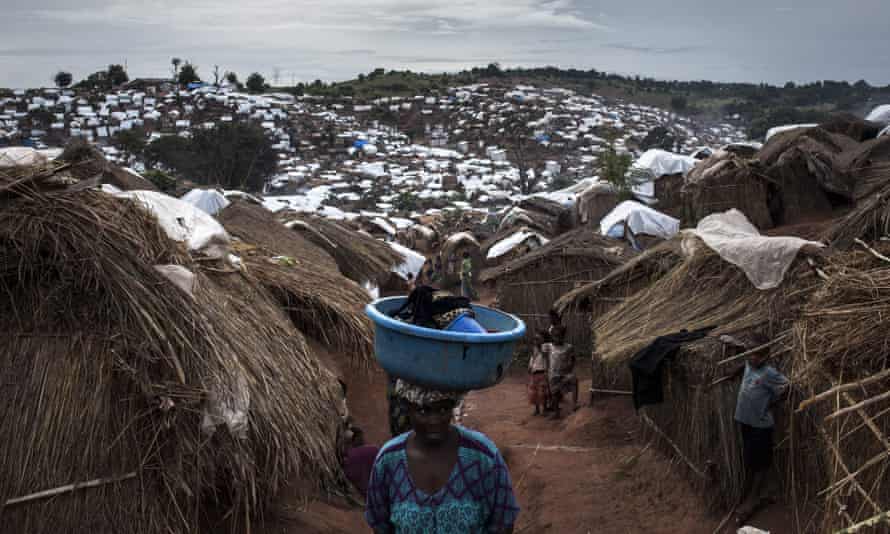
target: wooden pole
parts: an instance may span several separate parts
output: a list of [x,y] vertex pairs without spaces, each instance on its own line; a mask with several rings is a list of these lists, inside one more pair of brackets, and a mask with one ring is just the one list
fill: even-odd
[[84,482],[78,482],[34,493],[20,497],[9,499],[5,502],[4,506],[10,506],[47,498],[62,494],[76,491],[82,489],[96,487],[135,478],[138,474],[135,472],[131,472],[124,475],[115,477],[100,478]]
[[861,388],[867,385],[884,379],[890,377],[890,368],[879,373],[858,381],[839,385],[832,388],[801,402],[797,410],[799,412],[804,410],[814,404],[828,399],[839,393]]
[[648,415],[641,411],[640,413],[640,417],[646,424],[672,447],[679,458],[683,460],[690,468],[694,473],[704,480],[708,480],[708,476],[704,471],[695,466],[692,462],[670,438],[658,427],[656,423],[649,418]]
[[758,352],[774,345],[781,341],[788,336],[788,332],[785,332],[773,340],[765,344],[750,349],[732,357],[719,361],[716,365],[722,365],[736,361],[749,355]]

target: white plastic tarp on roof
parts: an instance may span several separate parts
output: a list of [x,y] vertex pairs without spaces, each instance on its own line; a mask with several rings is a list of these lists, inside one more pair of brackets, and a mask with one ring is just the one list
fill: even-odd
[[793,237],[772,237],[762,236],[739,209],[732,209],[726,212],[709,215],[700,221],[696,229],[688,231],[692,234],[698,236],[705,244],[716,252],[726,261],[741,268],[754,286],[761,290],[772,289],[780,285],[786,272],[801,248],[805,246],[824,247],[821,243]]
[[889,125],[881,131],[878,135],[878,137],[881,137],[890,135],[890,125]]
[[471,233],[467,232],[458,232],[448,237],[446,243],[450,245],[460,241],[468,241],[472,244],[478,247],[481,245],[479,243]]
[[397,230],[390,224],[382,218],[376,216],[371,222],[386,233],[391,236],[395,236],[397,234]]
[[392,241],[387,244],[397,252],[403,255],[404,261],[399,265],[393,268],[393,271],[404,279],[408,280],[408,274],[415,276],[421,269],[426,259],[423,255],[413,250]]
[[171,239],[180,242],[185,242],[190,250],[199,251],[211,257],[220,258],[227,257],[230,240],[229,236],[222,226],[211,216],[189,203],[158,192],[148,191],[131,191],[117,194],[119,198],[128,198],[137,201],[154,214],[162,227]]
[[890,104],[886,104],[878,106],[872,110],[866,118],[866,120],[883,124],[890,124]]
[[668,239],[679,232],[680,221],[636,201],[624,201],[617,206],[600,221],[600,230],[602,235],[619,238],[624,237],[622,223],[635,234],[644,234]]
[[645,152],[632,166],[631,172],[636,171],[643,171],[653,179],[632,186],[632,191],[647,203],[655,203],[655,188],[654,181],[667,175],[688,173],[699,161],[693,157],[675,154],[661,149],[652,149]]
[[218,191],[205,189],[193,189],[180,199],[197,207],[210,215],[214,215],[229,205],[230,201],[225,198],[225,196]]
[[495,259],[508,253],[527,241],[534,240],[542,246],[550,241],[538,233],[525,230],[522,230],[494,244],[489,250],[487,254],[487,259]]
[[9,147],[7,148],[0,148],[0,168],[7,168],[19,166],[31,166],[41,164],[46,162],[46,158],[33,148],[27,147]]
[[770,138],[780,133],[793,130],[817,127],[819,125],[814,123],[807,124],[801,124],[780,126],[769,129],[767,133],[765,138],[765,142],[770,140]]

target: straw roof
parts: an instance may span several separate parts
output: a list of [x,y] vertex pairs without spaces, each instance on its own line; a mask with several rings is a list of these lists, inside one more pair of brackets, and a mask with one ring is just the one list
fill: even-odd
[[890,235],[890,169],[888,169],[883,186],[868,197],[860,201],[856,208],[839,220],[824,233],[823,240],[835,247],[840,249],[847,248],[853,245],[855,239],[863,238],[867,240],[878,239]]
[[402,256],[385,243],[366,234],[351,229],[335,221],[309,214],[289,214],[284,215],[283,221],[290,227],[292,232],[298,233],[328,253],[334,259],[342,274],[351,280],[361,284],[379,279],[405,260]]
[[58,158],[57,162],[70,164],[68,171],[73,177],[79,180],[86,180],[96,178],[102,183],[110,184],[123,190],[145,190],[158,191],[157,187],[153,183],[133,172],[128,171],[107,161],[103,154],[96,147],[81,139],[76,139],[68,143],[62,153]]
[[625,242],[602,236],[592,228],[587,227],[573,230],[554,239],[545,245],[534,250],[527,254],[508,263],[484,270],[481,274],[480,281],[485,282],[496,280],[505,275],[518,273],[527,268],[532,268],[546,258],[556,256],[583,258],[609,270],[622,264],[636,254]]
[[[288,478],[298,477],[318,487],[329,487],[341,480],[334,445],[337,428],[336,381],[308,353],[302,337],[261,286],[242,274],[194,260],[164,233],[153,216],[134,202],[91,191],[51,190],[35,169],[0,174],[0,327],[4,333],[0,347],[0,415],[0,501],[70,484],[99,480],[97,487],[4,507],[4,527],[15,532],[51,533],[60,530],[153,534],[196,531],[200,523],[231,510],[231,522],[241,530]],[[241,431],[217,426],[212,436],[201,429],[205,413],[219,402],[230,402],[246,393],[249,400],[248,425]],[[192,295],[169,282],[153,266],[160,264],[178,264],[196,273],[196,285]]]
[[461,249],[468,249],[477,257],[481,255],[481,245],[471,233],[467,232],[459,232],[448,237],[442,245],[440,252],[441,258],[448,258],[454,252]]
[[217,218],[229,233],[247,243],[267,249],[278,255],[287,256],[299,263],[318,270],[337,270],[337,264],[327,252],[300,234],[290,230],[277,221],[273,213],[260,206],[241,200],[236,200],[217,214]]

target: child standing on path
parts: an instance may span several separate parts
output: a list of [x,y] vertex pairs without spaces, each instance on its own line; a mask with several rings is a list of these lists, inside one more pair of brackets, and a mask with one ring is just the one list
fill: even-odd
[[529,363],[529,380],[527,388],[528,399],[530,404],[534,405],[535,409],[533,415],[537,416],[542,414],[546,406],[550,394],[548,380],[549,360],[546,354],[542,351],[542,346],[545,341],[549,341],[549,337],[546,332],[542,331],[535,336],[534,345]]
[[562,325],[552,327],[552,343],[545,343],[542,350],[549,357],[549,385],[551,393],[551,406],[554,411],[550,418],[555,419],[560,418],[560,404],[565,393],[571,393],[572,397],[571,411],[577,410],[578,390],[578,380],[574,373],[575,359],[572,346],[565,343],[566,328]]

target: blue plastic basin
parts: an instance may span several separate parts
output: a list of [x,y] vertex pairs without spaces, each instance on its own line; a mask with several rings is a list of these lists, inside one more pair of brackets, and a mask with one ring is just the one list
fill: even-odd
[[391,375],[414,383],[445,390],[460,390],[483,389],[497,384],[503,377],[512,360],[516,341],[524,336],[526,328],[524,323],[517,317],[488,307],[473,305],[476,321],[491,333],[473,333],[446,331],[421,327],[392,318],[387,314],[398,309],[407,298],[403,296],[379,299],[366,306],[366,312],[375,324],[375,353],[381,367]]

